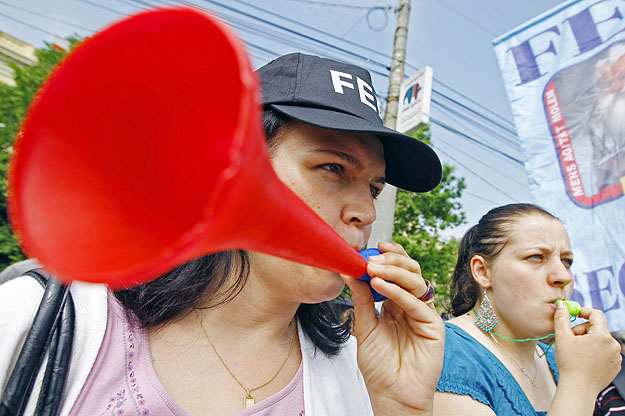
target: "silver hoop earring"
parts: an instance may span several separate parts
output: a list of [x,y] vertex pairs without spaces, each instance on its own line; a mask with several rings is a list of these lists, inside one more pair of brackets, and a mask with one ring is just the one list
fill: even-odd
[[488,297],[485,289],[484,288],[483,297],[478,311],[476,314],[475,324],[481,329],[486,332],[490,332],[498,323],[498,321],[493,307]]

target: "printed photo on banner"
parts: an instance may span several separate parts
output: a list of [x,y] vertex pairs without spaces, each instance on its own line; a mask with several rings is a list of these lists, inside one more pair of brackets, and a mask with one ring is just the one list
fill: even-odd
[[554,142],[558,152],[560,165],[569,196],[581,205],[590,207],[610,200],[622,195],[625,178],[625,90],[625,42],[619,42],[610,46],[588,60],[559,71],[548,84],[543,95],[544,107],[549,121]]

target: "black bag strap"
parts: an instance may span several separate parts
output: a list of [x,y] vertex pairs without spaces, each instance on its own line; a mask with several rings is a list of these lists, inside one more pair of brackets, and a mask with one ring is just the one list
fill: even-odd
[[[44,415],[55,416],[59,413],[62,401],[62,396],[65,385],[71,357],[71,351],[73,340],[75,324],[75,313],[73,301],[70,291],[66,289],[64,302],[62,312],[57,318],[56,327],[49,347],[48,360],[35,412],[36,415]],[[30,271],[31,274],[37,271]]]
[[44,294],[33,322],[4,391],[0,403],[0,416],[17,416],[22,415],[28,402],[34,383],[37,374],[47,350],[49,351],[47,364],[35,412],[36,415],[57,415],[60,409],[63,390],[69,368],[74,331],[74,324],[75,318],[73,301],[68,288],[49,275],[44,269],[34,269],[24,273],[34,278],[45,288]]

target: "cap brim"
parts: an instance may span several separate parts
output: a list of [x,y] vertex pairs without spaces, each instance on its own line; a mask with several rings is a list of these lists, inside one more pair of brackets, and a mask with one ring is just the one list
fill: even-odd
[[440,183],[442,176],[442,169],[440,160],[431,147],[416,138],[397,132],[382,125],[377,125],[359,117],[329,109],[277,104],[270,104],[271,108],[287,116],[314,126],[335,130],[375,134],[383,144],[386,167],[386,181],[392,185],[402,189],[418,192],[426,192],[432,190]]

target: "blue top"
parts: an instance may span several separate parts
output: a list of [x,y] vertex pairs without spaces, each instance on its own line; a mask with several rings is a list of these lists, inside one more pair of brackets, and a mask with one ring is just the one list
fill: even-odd
[[[547,412],[537,412],[515,379],[503,364],[486,348],[465,331],[450,323],[445,323],[446,327],[445,353],[442,373],[437,386],[438,391],[470,396],[474,399],[488,406],[498,415],[517,415],[521,416],[534,415],[546,416]],[[555,362],[555,352],[552,347],[546,354],[546,358],[556,383],[558,382],[558,373]],[[547,344],[539,343],[544,352]]]

